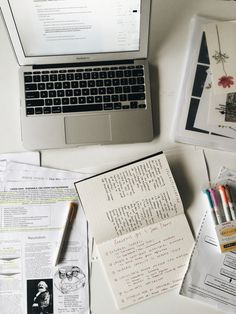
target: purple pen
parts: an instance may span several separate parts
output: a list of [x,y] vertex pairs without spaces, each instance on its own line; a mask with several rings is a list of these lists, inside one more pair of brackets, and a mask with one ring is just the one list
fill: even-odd
[[211,188],[212,189],[209,189],[212,200],[213,201],[214,209],[217,219],[217,220],[220,225],[223,221],[218,205],[218,200],[217,195],[215,189]]

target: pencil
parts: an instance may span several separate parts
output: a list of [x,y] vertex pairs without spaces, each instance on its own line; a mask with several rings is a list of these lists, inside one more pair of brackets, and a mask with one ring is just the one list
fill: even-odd
[[69,206],[68,212],[67,216],[66,221],[59,239],[57,248],[55,256],[54,265],[55,266],[57,265],[60,259],[61,253],[63,246],[64,241],[70,225],[71,225],[75,217],[76,212],[78,207],[78,204],[75,202],[71,202]]

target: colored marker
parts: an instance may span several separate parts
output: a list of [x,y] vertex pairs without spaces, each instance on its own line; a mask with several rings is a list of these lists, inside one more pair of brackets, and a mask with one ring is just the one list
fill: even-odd
[[211,198],[210,192],[207,188],[204,192],[204,193],[206,196],[208,200],[210,211],[211,215],[214,225],[217,225],[218,223],[218,221],[214,210],[214,206]]
[[229,206],[228,203],[227,194],[226,196],[225,187],[223,185],[219,185],[218,188],[220,194],[223,207],[224,212],[226,219],[226,221],[231,221],[232,219]]
[[236,220],[236,214],[232,199],[232,198],[229,186],[227,185],[225,185],[225,192],[227,197],[228,203],[230,210],[231,215],[233,220]]
[[223,221],[218,205],[218,200],[216,192],[212,187],[211,189],[209,189],[211,197],[213,203],[214,209],[217,219],[217,220],[220,225]]

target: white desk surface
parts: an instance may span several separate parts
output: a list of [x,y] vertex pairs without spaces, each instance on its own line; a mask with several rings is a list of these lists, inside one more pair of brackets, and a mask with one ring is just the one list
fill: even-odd
[[[195,14],[218,18],[223,18],[227,20],[236,19],[236,3],[233,1],[211,0],[152,0],[152,6],[151,27],[149,52],[150,70],[151,74],[155,137],[153,141],[149,143],[103,146],[87,146],[70,149],[41,151],[42,165],[64,169],[88,172],[97,172],[144,156],[162,150],[186,146],[174,142],[170,134],[177,98],[180,88],[180,78],[183,73],[190,19]],[[0,18],[0,106],[1,110],[0,121],[0,153],[24,151],[20,139],[19,91],[18,86],[18,66],[4,24]],[[153,298],[121,311],[125,314],[153,313],[164,314],[173,313],[177,314],[222,313],[205,305],[178,295],[178,290],[173,291]],[[115,309],[114,303],[99,261],[95,261],[93,265],[91,284],[92,310],[93,314],[111,314],[120,312]],[[220,166],[224,165],[236,170],[236,154],[206,149],[205,150],[212,178],[216,176]]]

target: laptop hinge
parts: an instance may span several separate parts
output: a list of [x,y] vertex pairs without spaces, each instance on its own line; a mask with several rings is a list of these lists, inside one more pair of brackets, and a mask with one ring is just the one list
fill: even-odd
[[58,68],[79,67],[92,66],[107,65],[126,64],[134,64],[134,60],[116,60],[112,61],[99,61],[95,62],[71,63],[51,64],[33,65],[33,69],[39,69],[54,68]]

